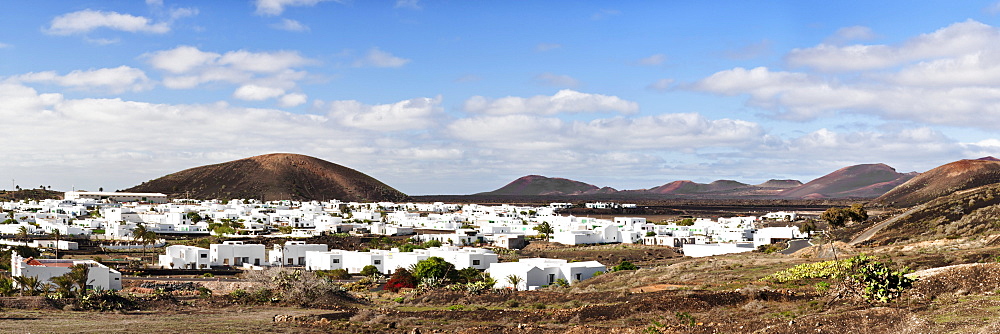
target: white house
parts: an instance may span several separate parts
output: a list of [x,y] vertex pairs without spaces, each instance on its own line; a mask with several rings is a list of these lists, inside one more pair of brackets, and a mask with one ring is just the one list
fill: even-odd
[[236,266],[249,265],[260,266],[266,264],[265,251],[265,246],[260,244],[245,244],[241,241],[224,241],[223,244],[212,244],[210,247],[210,258],[213,266]]
[[13,252],[11,259],[11,275],[15,277],[25,276],[28,277],[37,277],[40,282],[45,283],[50,283],[53,277],[61,276],[71,271],[71,267],[78,264],[85,264],[88,268],[88,275],[87,288],[97,288],[113,290],[118,290],[122,289],[121,273],[95,261],[91,260],[56,259],[45,259],[23,258],[17,252]]
[[566,260],[542,258],[521,259],[517,262],[493,263],[486,271],[497,281],[496,288],[512,287],[506,278],[512,275],[520,277],[521,281],[515,288],[519,290],[534,290],[544,286],[553,284],[560,279],[564,279],[570,284],[590,278],[598,271],[606,271],[606,267],[596,261],[576,262],[570,263]]
[[165,254],[159,256],[159,265],[164,268],[173,269],[201,269],[208,268],[212,265],[210,255],[210,250],[208,249],[193,246],[179,245],[166,246]]
[[275,244],[273,249],[269,253],[269,261],[272,266],[291,265],[297,265],[306,266],[306,252],[326,252],[329,246],[325,244],[307,244],[303,241],[286,241],[284,245]]
[[69,200],[83,199],[104,200],[112,202],[140,202],[163,203],[167,203],[167,195],[160,193],[135,193],[113,192],[82,192],[72,191],[70,192],[65,192],[64,199]]
[[753,235],[754,246],[757,247],[782,241],[786,241],[794,239],[807,237],[807,234],[800,232],[798,227],[792,226],[785,227],[767,227],[756,230]]

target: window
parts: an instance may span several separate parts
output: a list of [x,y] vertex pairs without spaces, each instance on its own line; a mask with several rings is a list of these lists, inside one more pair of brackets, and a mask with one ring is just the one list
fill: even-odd
[[292,265],[293,263],[293,259],[291,258],[289,258],[287,259],[288,265]]
[[332,263],[340,263],[340,259],[334,259],[333,258]]
[[481,261],[479,260],[473,260],[472,263],[475,267],[476,266],[480,265]]
[[582,280],[581,279],[582,274],[581,273],[576,273],[578,274],[575,274],[577,282],[578,281]]
[[375,265],[379,265],[381,264],[381,260],[374,260],[373,263]]
[[205,253],[199,255],[201,256],[199,257],[203,258],[207,258],[208,256],[208,254],[203,254]]
[[548,280],[548,284],[553,284],[555,280],[555,274],[549,274]]

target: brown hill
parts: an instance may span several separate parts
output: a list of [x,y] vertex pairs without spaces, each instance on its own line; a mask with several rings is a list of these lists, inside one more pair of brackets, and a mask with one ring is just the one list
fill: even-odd
[[1000,182],[1000,161],[990,157],[973,160],[961,160],[943,165],[926,172],[893,189],[876,199],[877,202],[898,207],[906,207],[927,202],[933,199],[959,191]]
[[502,187],[494,191],[475,194],[476,195],[504,195],[521,196],[544,195],[571,195],[594,194],[605,194],[618,192],[615,189],[606,187],[602,188],[589,184],[563,178],[552,178],[539,175],[529,175],[517,179]]
[[917,173],[899,173],[893,168],[884,164],[862,164],[843,168],[809,182],[798,187],[788,189],[780,193],[780,197],[802,199],[864,197],[877,197],[917,175]]
[[[961,237],[976,237],[980,239],[997,231],[997,218],[1000,214],[1000,183],[994,183],[962,190],[949,191],[941,196],[917,204],[897,215],[878,224],[884,226],[862,244],[877,246],[909,241],[923,241],[947,238],[954,239]],[[923,174],[935,172],[938,168]],[[982,161],[980,160],[961,160],[965,161]],[[952,163],[941,167],[956,164]]]
[[702,184],[690,181],[675,181],[661,186],[646,190],[645,193],[660,194],[670,194],[674,195],[689,194],[722,193],[731,192],[737,190],[743,190],[751,186],[746,184],[731,180],[718,180],[708,184]]
[[797,180],[789,180],[791,179],[784,180],[780,180],[772,179],[763,183],[756,185],[757,187],[768,188],[781,188],[781,189],[798,187],[802,185],[802,182]]
[[402,201],[408,199],[406,195],[363,173],[337,164],[305,155],[279,153],[256,156],[223,163],[192,168],[164,176],[125,190],[129,192],[160,192],[172,196],[199,199],[215,199],[248,198],[267,200],[326,200],[337,199],[345,201]]

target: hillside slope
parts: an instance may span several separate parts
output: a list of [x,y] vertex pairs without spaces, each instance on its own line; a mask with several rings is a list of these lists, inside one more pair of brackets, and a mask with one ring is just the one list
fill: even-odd
[[408,199],[406,195],[363,173],[331,162],[308,156],[296,154],[277,153],[251,157],[223,163],[192,168],[164,176],[125,190],[129,192],[161,192],[171,196],[199,199],[216,199],[249,198],[267,200],[326,200],[337,199],[345,201],[402,201]]
[[897,207],[906,207],[926,202],[958,191],[996,183],[1000,183],[1000,161],[990,157],[973,160],[960,160],[940,166],[924,173],[895,188],[879,197],[875,201],[880,203]]
[[600,188],[596,186],[582,182],[561,178],[552,178],[539,175],[529,175],[517,179],[502,187],[494,191],[479,193],[475,195],[499,195],[522,196],[545,195],[574,195],[600,193],[613,193],[617,191],[611,188]]
[[804,199],[817,198],[877,197],[916,176],[918,173],[899,173],[893,168],[887,165],[879,163],[880,164],[864,164],[845,167],[795,188],[791,188],[781,192],[780,196],[786,198]]

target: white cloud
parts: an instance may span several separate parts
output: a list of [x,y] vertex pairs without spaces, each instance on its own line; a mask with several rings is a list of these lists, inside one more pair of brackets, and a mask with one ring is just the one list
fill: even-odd
[[217,62],[222,65],[227,65],[239,70],[261,73],[274,73],[283,71],[292,68],[311,64],[315,62],[299,55],[298,52],[290,51],[262,52],[251,52],[243,50],[227,52]]
[[154,23],[146,17],[136,16],[114,12],[98,11],[87,9],[80,11],[64,14],[54,18],[45,32],[56,35],[63,35],[84,34],[96,29],[102,28],[130,32],[141,32],[158,34],[162,34],[170,31],[169,23],[166,22]]
[[396,8],[400,8],[417,9],[417,10],[421,9],[421,5],[419,4],[419,0],[397,0],[394,7]]
[[839,29],[831,36],[824,41],[824,44],[833,45],[839,45],[854,41],[861,41],[874,39],[877,35],[869,28],[864,26],[853,26],[849,27],[846,27]]
[[56,35],[68,35],[85,34],[100,28],[129,32],[141,32],[155,34],[163,34],[169,32],[173,20],[198,14],[197,10],[185,8],[171,10],[169,20],[155,23],[149,18],[127,14],[88,9],[56,16],[44,31],[49,34]]
[[301,32],[308,31],[311,29],[305,25],[298,21],[290,19],[282,19],[281,23],[276,23],[269,26],[276,29],[297,32]]
[[[255,0],[256,14],[273,16],[282,14],[286,7],[309,7],[314,6],[321,2],[329,1],[331,0]],[[342,1],[333,0],[340,3]]]
[[293,107],[301,105],[307,103],[308,99],[307,95],[300,93],[289,93],[291,94],[286,94],[280,97],[278,105],[282,107]]
[[662,65],[667,59],[666,55],[662,54],[656,54],[640,59],[636,62],[640,65],[649,66],[653,66]]
[[383,51],[378,48],[371,48],[365,56],[365,57],[354,62],[354,67],[368,67],[391,68],[396,68],[404,66],[412,60],[408,59],[397,57],[387,52]]
[[150,6],[159,7],[163,6],[163,0],[145,0],[145,3]]
[[536,51],[540,52],[544,52],[553,50],[561,48],[562,46],[561,44],[551,43],[540,43],[536,45]]
[[986,49],[996,49],[1000,43],[1000,32],[995,28],[973,20],[951,24],[932,33],[919,35],[897,46],[883,45],[856,45],[840,46],[823,44],[810,48],[792,50],[785,58],[789,65],[797,67],[807,67],[829,72],[870,70],[887,68],[919,60],[942,57],[956,56]]
[[698,148],[722,146],[739,147],[752,146],[766,137],[762,129],[755,123],[730,119],[710,120],[698,114],[671,114],[634,118],[614,118],[567,122],[556,118],[520,114],[516,115],[486,116],[460,119],[448,125],[448,129],[452,136],[493,148],[523,150],[555,150],[564,149],[593,151],[616,150],[688,150]]
[[637,103],[625,100],[615,96],[583,93],[571,90],[562,90],[551,96],[540,95],[526,98],[512,96],[496,99],[492,99],[481,96],[474,96],[465,101],[463,109],[471,113],[495,115],[524,114],[531,114],[552,115],[560,113],[597,112],[615,112],[629,114],[637,112],[639,108]]
[[417,98],[390,104],[372,105],[366,105],[360,102],[351,100],[327,102],[328,110],[328,116],[340,124],[356,128],[377,131],[394,131],[423,129],[431,126],[438,122],[442,112],[440,105],[441,97],[435,98]]
[[143,55],[154,68],[167,71],[174,74],[178,74],[188,72],[198,67],[208,65],[214,63],[221,55],[217,53],[209,52],[204,52],[195,47],[189,46],[179,46],[174,49],[154,52]]
[[0,49],[9,48],[13,47],[10,44],[4,43],[0,43]]
[[227,52],[223,54],[202,51],[192,46],[179,46],[173,49],[153,52],[141,56],[155,68],[169,73],[162,81],[165,87],[173,89],[191,89],[208,82],[221,82],[253,86],[285,90],[281,93],[262,94],[260,90],[245,88],[239,92],[234,92],[234,97],[241,98],[255,96],[268,96],[264,98],[252,99],[248,100],[262,100],[276,97],[297,86],[297,82],[305,78],[308,73],[295,69],[304,66],[315,64],[315,60],[306,58],[293,51],[253,52],[242,50]]
[[669,91],[672,87],[675,81],[674,79],[664,78],[657,81],[647,86],[647,89],[659,92],[664,92]]
[[534,80],[541,85],[559,87],[578,87],[581,83],[576,79],[567,75],[559,75],[551,73],[546,72],[535,76]]
[[83,71],[77,70],[61,76],[52,71],[28,73],[12,77],[13,80],[24,82],[47,83],[84,90],[107,92],[116,94],[128,91],[136,92],[151,89],[153,85],[152,81],[148,78],[142,70],[126,66],[120,66],[116,68],[107,68]]
[[261,101],[278,97],[284,95],[285,91],[279,88],[261,86],[250,84],[239,87],[233,94],[233,97],[239,99],[253,101]]
[[994,2],[988,6],[983,9],[983,11],[989,14],[994,15],[1000,14],[1000,2]]

